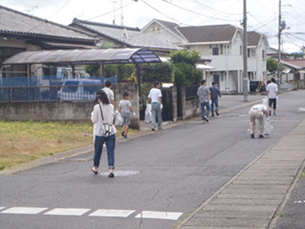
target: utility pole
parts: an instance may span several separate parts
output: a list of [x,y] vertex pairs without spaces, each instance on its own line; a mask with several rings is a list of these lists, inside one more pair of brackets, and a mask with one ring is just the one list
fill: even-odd
[[244,0],[243,3],[243,89],[244,101],[247,102],[248,100],[248,79],[247,60],[247,22],[247,13],[246,0]]
[[281,10],[281,0],[279,0],[279,13],[278,30],[278,62],[277,77],[277,81],[278,87],[280,90],[281,78],[281,67],[282,69],[281,64],[281,35],[282,27]]

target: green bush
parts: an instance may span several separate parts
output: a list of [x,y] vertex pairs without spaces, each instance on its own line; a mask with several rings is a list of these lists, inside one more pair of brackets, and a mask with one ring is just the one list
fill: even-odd
[[144,64],[142,67],[142,72],[141,70],[142,77],[142,81],[140,82],[148,83],[152,83],[156,81],[165,82],[169,83],[173,82],[174,76],[173,74],[174,72],[172,63],[159,63],[155,64]]

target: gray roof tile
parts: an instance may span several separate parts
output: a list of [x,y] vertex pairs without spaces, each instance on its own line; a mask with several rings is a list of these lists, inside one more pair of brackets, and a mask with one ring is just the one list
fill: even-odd
[[22,13],[0,5],[0,33],[12,34],[26,36],[40,36],[56,38],[64,38],[80,40],[85,40],[87,41],[95,39],[92,34],[86,33],[82,31],[77,30],[73,28],[52,22],[36,17]]
[[233,39],[234,35],[238,29],[238,28],[228,24],[224,25],[217,25],[203,26],[199,26],[181,27],[177,28],[181,33],[190,43],[211,42],[217,42],[230,41]]
[[111,39],[113,39],[119,42],[124,43],[131,47],[144,47],[151,48],[168,49],[172,49],[176,50],[181,48],[168,42],[163,41],[159,39],[152,38],[150,34],[145,34],[140,32],[138,28],[122,26],[100,23],[85,21],[74,19],[72,24],[69,26],[80,26],[78,27],[91,31],[89,32],[94,32],[101,36],[105,36]]

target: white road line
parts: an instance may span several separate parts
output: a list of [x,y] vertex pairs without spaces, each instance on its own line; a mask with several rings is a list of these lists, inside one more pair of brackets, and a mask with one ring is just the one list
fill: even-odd
[[7,214],[37,214],[48,209],[49,208],[44,208],[28,207],[13,207],[11,208],[10,208],[1,212],[2,215],[2,213]]
[[150,211],[143,211],[134,218],[142,218],[157,219],[172,220],[176,220],[184,213],[178,212],[168,212]]
[[126,218],[130,215],[136,211],[134,210],[118,210],[104,209],[100,209],[96,211],[89,215],[90,216],[108,217],[119,217]]
[[92,209],[75,208],[56,208],[52,210],[45,213],[44,215],[56,215],[73,216],[80,216],[87,212],[91,210]]
[[[173,212],[151,211],[143,211],[136,215],[135,218],[150,219],[173,220],[178,220],[183,213],[181,212]],[[88,216],[95,217],[104,217],[123,218],[127,218],[137,210],[102,209],[98,209]],[[55,208],[44,213],[44,215],[63,216],[81,216],[86,213],[92,209],[86,208]],[[0,214],[38,214],[50,208],[28,207],[12,207],[5,210],[2,210],[6,208],[6,207],[0,207]]]

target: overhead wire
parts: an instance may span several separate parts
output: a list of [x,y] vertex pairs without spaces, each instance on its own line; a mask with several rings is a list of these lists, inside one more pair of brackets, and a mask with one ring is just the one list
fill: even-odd
[[240,16],[243,14],[241,13],[236,14],[232,13],[229,13],[214,9],[214,8],[208,6],[201,3],[196,0],[193,0],[193,1],[201,6],[202,6],[207,9],[212,11],[216,11],[215,12],[223,14],[233,16],[231,15],[235,16],[234,15]]
[[71,0],[68,0],[61,8],[48,19],[49,21],[51,19],[63,9]]
[[[224,20],[229,21],[240,21],[238,20],[230,20],[222,18],[213,17],[204,15],[201,13],[196,12],[192,10],[187,9],[183,7],[176,5],[167,1],[165,2],[175,7],[183,10],[186,11],[190,12],[194,14],[199,15],[203,17],[205,17],[211,19],[219,20],[224,21]],[[141,0],[143,1],[145,0]]]
[[[111,11],[105,13],[97,16],[95,16],[84,21],[88,21],[93,20],[97,18],[105,16],[109,14],[113,13],[112,9]],[[118,8],[118,10],[122,9],[131,5],[137,2],[132,2],[130,3],[129,3],[125,5]]]
[[144,0],[142,0],[142,2],[157,12],[175,21],[179,23],[180,24],[185,24],[176,19],[170,16],[166,15],[154,7],[149,4]]

